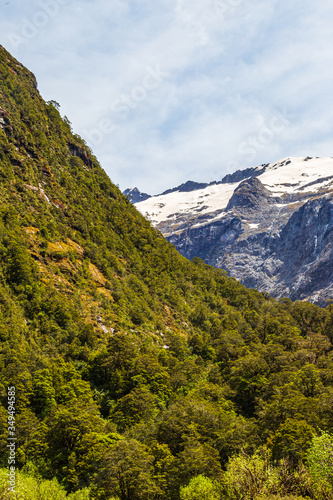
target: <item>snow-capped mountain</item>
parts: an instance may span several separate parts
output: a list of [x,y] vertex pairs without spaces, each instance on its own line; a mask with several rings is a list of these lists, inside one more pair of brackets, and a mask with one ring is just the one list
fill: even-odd
[[253,287],[277,297],[287,296],[293,299],[306,299],[324,305],[329,298],[333,298],[333,158],[288,158],[273,164],[263,165],[228,175],[221,181],[208,184],[186,183],[179,187],[137,203],[136,207],[171,241],[182,254],[191,259],[196,256],[201,258],[208,264],[225,269],[233,276],[249,287]]

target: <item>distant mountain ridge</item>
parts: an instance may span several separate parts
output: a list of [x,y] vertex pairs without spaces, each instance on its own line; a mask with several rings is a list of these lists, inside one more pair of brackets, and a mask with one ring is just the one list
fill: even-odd
[[176,247],[187,258],[200,257],[208,264],[226,269],[230,275],[238,279],[248,287],[253,287],[279,298],[285,296],[295,299],[306,299],[324,306],[333,296],[333,158],[314,158],[309,156],[304,158],[287,158],[273,164],[267,164],[229,174],[220,181],[207,184],[188,182],[135,205]]
[[[221,181],[213,181],[209,183],[191,181],[191,180],[185,182],[180,185],[173,188],[168,189],[160,194],[165,195],[174,192],[188,192],[195,191],[199,189],[203,189],[208,186],[228,183],[239,182],[247,178],[256,177],[263,173],[268,165],[269,164],[265,164],[258,167],[254,167],[248,168],[244,170],[238,170],[235,172],[227,175],[223,177]],[[146,193],[141,192],[137,187],[133,188],[128,188],[123,191],[123,194],[128,197],[132,203],[137,203],[145,200],[154,196]]]
[[144,201],[150,197],[151,196],[146,193],[141,193],[138,188],[134,187],[136,188],[130,188],[126,189],[123,193],[131,202],[132,203],[136,203],[142,201]]

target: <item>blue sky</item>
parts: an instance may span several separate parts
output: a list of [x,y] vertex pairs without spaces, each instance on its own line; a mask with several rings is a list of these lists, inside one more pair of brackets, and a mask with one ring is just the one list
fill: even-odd
[[0,43],[25,65],[36,74],[42,97],[60,102],[62,114],[68,116],[75,132],[83,136],[112,180],[123,189],[136,186],[152,195],[188,180],[205,181],[217,180],[234,170],[276,161],[287,156],[333,156],[333,92],[333,3],[328,0],[251,0],[149,0],[0,0]]

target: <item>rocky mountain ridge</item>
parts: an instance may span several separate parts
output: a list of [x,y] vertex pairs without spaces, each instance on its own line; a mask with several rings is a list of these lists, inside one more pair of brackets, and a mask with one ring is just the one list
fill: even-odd
[[146,199],[150,198],[150,195],[149,194],[140,192],[138,188],[134,187],[136,188],[130,188],[126,189],[123,193],[132,203],[136,203],[141,201],[145,201]]
[[324,306],[333,296],[333,158],[287,158],[276,163],[264,165],[229,175],[222,180],[188,192],[177,188],[161,195],[152,197],[142,202],[136,203],[137,207],[165,236],[187,258],[199,257],[208,264],[225,269],[246,286],[255,288],[279,298],[286,296],[292,299],[308,300]]

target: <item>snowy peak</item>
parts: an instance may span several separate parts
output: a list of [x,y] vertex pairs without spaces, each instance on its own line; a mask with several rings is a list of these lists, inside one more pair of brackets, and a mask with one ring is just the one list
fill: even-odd
[[[201,183],[192,181],[188,181],[174,188],[170,189],[169,189],[162,193],[164,195],[174,192],[178,191],[179,192],[188,192],[195,191],[201,189],[203,189],[209,185],[211,184],[207,183]],[[216,184],[215,182],[212,184]]]
[[228,174],[223,178],[221,182],[225,184],[228,183],[232,183],[239,182],[248,178],[257,177],[263,173],[264,173],[269,164],[263,164],[263,165],[255,167],[244,169],[246,170],[238,170],[232,174]]
[[[332,187],[333,183],[333,158],[317,158],[307,157],[305,158],[287,158],[276,163],[264,165],[237,172],[226,177],[221,181],[204,185],[196,188],[196,183],[190,182],[193,189],[181,189],[189,183],[185,183],[177,188],[169,190],[164,193],[136,203],[137,208],[155,225],[168,221],[194,217],[200,215],[212,216],[225,211],[230,208],[229,202],[240,183],[247,179],[257,178],[266,189],[271,192],[272,196],[279,197],[281,203],[289,201],[292,196],[295,200],[303,197],[308,193],[316,193],[322,189]],[[232,182],[226,182],[227,178]]]
[[288,193],[307,192],[315,191],[326,186],[332,186],[333,174],[333,158],[316,158],[308,157],[306,158],[289,158],[268,166],[263,174],[259,177],[262,183],[269,189],[276,194],[281,195]]
[[210,265],[224,269],[248,287],[253,287],[277,297],[287,296],[293,299],[307,299],[324,306],[333,295],[333,158],[294,158],[290,157],[277,162],[240,171],[225,177],[222,181],[201,185],[191,181],[159,195],[136,203],[137,208],[174,244],[181,254],[190,259],[197,256]]

